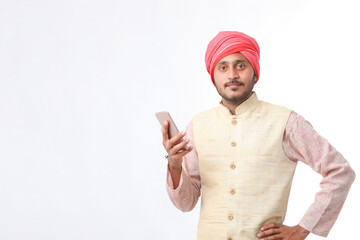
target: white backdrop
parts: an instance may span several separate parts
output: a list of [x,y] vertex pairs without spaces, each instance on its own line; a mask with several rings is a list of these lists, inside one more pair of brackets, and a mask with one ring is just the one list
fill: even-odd
[[[301,1],[272,0],[243,1],[239,0],[217,1],[204,0],[160,1],[71,0],[53,1],[0,0],[0,239],[8,240],[107,239],[195,239],[199,208],[199,204],[192,212],[182,213],[171,204],[165,189],[166,159],[161,142],[160,126],[153,114],[158,111],[169,110],[180,129],[184,129],[195,113],[217,105],[220,99],[205,69],[204,56],[207,43],[221,30],[242,31],[256,38],[261,48],[261,77],[255,88],[259,99],[291,108],[302,115],[345,156],[358,174],[360,170],[357,138],[360,134],[358,57],[360,53],[358,24],[360,20],[358,1],[313,0]],[[296,225],[315,198],[321,177],[304,164],[299,163],[293,185],[285,224]],[[351,239],[358,235],[357,219],[359,212],[359,184],[355,181],[343,209],[328,238],[332,240]],[[314,234],[306,239],[323,239]]]

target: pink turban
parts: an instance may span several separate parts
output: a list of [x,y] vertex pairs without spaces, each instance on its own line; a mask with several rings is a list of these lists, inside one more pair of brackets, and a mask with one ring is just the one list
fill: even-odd
[[217,34],[209,43],[207,47],[205,58],[206,68],[211,77],[213,84],[215,85],[213,76],[215,67],[218,62],[223,58],[229,55],[234,53],[239,52],[245,56],[252,66],[257,77],[256,83],[260,76],[260,64],[259,66],[260,51],[259,47],[255,39],[243,33],[234,31],[222,31]]

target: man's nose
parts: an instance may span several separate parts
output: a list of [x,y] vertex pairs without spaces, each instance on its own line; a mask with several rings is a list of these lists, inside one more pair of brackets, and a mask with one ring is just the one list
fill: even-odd
[[230,67],[228,73],[228,78],[229,80],[238,79],[239,77],[238,73],[234,67]]

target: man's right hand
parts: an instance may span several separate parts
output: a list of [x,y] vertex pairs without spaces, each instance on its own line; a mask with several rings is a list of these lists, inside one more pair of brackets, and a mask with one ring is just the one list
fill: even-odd
[[181,170],[183,156],[184,156],[190,152],[193,148],[190,146],[186,151],[185,147],[190,141],[191,140],[185,139],[182,138],[185,136],[185,132],[180,132],[175,136],[173,136],[170,140],[169,137],[169,123],[167,120],[164,125],[161,129],[163,136],[163,145],[167,152],[169,156],[169,167],[173,170]]

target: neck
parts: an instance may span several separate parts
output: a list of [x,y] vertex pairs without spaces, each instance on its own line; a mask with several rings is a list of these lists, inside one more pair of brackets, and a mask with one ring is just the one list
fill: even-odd
[[229,109],[232,115],[235,115],[235,111],[238,106],[245,101],[251,96],[253,92],[250,92],[250,93],[246,98],[242,99],[241,100],[236,102],[232,101],[228,101],[223,98],[221,102],[223,105]]

